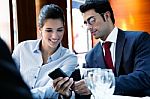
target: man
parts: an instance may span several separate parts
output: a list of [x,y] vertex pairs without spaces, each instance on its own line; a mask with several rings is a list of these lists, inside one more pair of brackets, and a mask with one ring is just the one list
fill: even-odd
[[[92,50],[88,52],[85,58],[86,58],[86,64],[85,68],[112,68],[116,77],[116,84],[114,94],[117,95],[139,96],[150,96],[150,43],[150,36],[149,34],[145,32],[131,31],[124,31],[118,28],[114,25],[115,21],[113,11],[108,0],[86,0],[85,4],[84,4],[80,6],[80,10],[83,14],[84,23],[90,31],[95,38],[95,39],[99,39],[100,41]],[[75,92],[81,95],[87,95],[91,94],[90,90],[86,87],[84,80],[81,80],[75,83]],[[111,44],[109,49],[111,58],[109,57],[105,58],[105,56],[108,56],[108,51],[106,54],[105,43],[110,41],[110,45]]]
[[12,60],[10,52],[6,44],[0,39],[0,95],[1,93],[0,98],[9,98],[20,99],[18,98],[23,99],[32,99],[32,96],[28,87],[24,82],[22,79],[20,74],[13,60]]

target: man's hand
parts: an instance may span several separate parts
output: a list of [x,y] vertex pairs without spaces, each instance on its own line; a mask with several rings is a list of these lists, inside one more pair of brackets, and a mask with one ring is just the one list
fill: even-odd
[[71,92],[70,89],[72,88],[70,88],[72,85],[74,81],[73,82],[73,78],[68,79],[70,78],[68,77],[64,77],[66,78],[60,77],[58,78],[53,80],[53,86],[56,92],[57,92],[66,97],[70,97],[71,96]]
[[74,90],[77,94],[84,95],[90,95],[91,93],[91,92],[86,85],[85,81],[84,80],[83,78],[82,80],[75,82],[74,86]]

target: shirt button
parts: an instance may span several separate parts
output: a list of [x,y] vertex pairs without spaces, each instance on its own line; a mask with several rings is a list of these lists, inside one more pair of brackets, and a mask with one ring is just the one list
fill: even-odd
[[33,78],[38,78],[36,76]]

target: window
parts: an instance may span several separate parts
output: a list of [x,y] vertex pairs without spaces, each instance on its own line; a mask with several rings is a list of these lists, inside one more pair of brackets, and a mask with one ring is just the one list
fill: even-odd
[[10,15],[9,4],[9,0],[0,0],[0,14],[1,12],[0,19],[0,37],[6,42],[9,47],[10,49],[11,47],[11,43],[10,28]]

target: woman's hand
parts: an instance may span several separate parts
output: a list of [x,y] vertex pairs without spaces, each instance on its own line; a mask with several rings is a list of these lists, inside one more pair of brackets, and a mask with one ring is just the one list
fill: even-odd
[[71,97],[71,93],[70,88],[71,90],[70,86],[71,87],[74,81],[73,82],[73,78],[65,77],[66,78],[60,77],[58,78],[53,80],[53,86],[56,92],[57,92],[66,97]]

